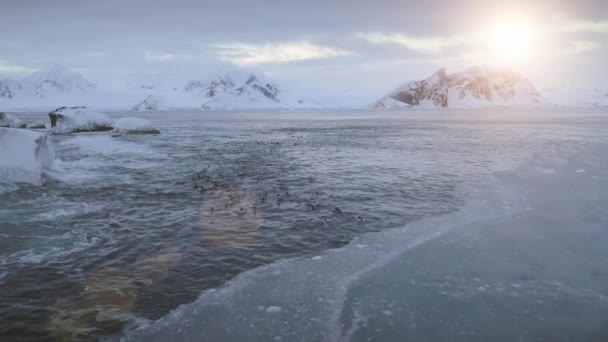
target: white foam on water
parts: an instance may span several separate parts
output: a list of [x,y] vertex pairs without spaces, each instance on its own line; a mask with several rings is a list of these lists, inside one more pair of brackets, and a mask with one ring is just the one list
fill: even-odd
[[92,213],[97,212],[103,209],[103,206],[100,204],[84,203],[62,203],[59,205],[57,205],[49,211],[34,215],[27,221],[40,221],[53,220],[80,215]]
[[140,133],[144,134],[149,133],[158,133],[158,131],[152,124],[149,120],[133,117],[124,117],[126,118],[121,118],[114,122],[113,128],[113,132],[129,134],[132,133]]
[[108,172],[108,168],[119,167],[136,170],[157,167],[168,160],[168,155],[157,151],[152,147],[142,142],[125,141],[118,137],[114,137],[105,133],[86,133],[64,141],[59,144],[61,148],[66,149],[77,148],[77,153],[70,151],[70,160],[61,161],[62,172],[52,174],[53,177],[70,184],[81,184],[95,182],[102,178],[111,176],[115,180],[122,183],[131,183],[130,177],[124,173]]
[[0,256],[0,265],[16,266],[35,265],[57,262],[74,255],[78,255],[84,251],[98,245],[101,240],[97,237],[87,237],[86,232],[68,232],[59,236],[33,236],[27,237],[31,240],[32,248],[21,250],[17,252]]
[[80,135],[74,138],[62,142],[61,145],[72,145],[78,147],[82,153],[102,155],[104,156],[123,155],[134,155],[142,157],[162,159],[168,158],[165,154],[156,152],[147,145],[130,142],[120,140],[107,134],[87,134],[85,135]]
[[83,107],[67,108],[63,107],[53,112],[53,114],[59,114],[60,116],[57,120],[56,127],[49,129],[55,133],[69,133],[83,131],[91,131],[112,129],[112,120],[102,113],[91,110]]

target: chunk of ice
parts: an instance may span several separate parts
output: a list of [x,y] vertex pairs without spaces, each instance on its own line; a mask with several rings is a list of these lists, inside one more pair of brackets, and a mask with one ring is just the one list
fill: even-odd
[[282,311],[282,308],[278,306],[268,306],[265,310],[266,313],[270,313],[270,314],[274,313],[278,313]]
[[42,184],[42,173],[45,171],[50,171],[54,169],[55,154],[52,147],[46,136],[41,133],[28,130],[9,128],[0,128],[0,162],[0,182],[7,183],[28,183],[38,185]]

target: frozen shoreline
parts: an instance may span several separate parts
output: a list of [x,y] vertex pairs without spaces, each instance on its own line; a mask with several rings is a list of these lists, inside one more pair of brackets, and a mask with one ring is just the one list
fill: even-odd
[[[605,166],[608,149],[604,142],[593,146],[557,147],[553,155],[537,156],[514,172],[504,172],[481,183],[471,193],[469,204],[458,212],[415,222],[404,227],[362,235],[343,248],[328,251],[316,257],[286,260],[245,272],[221,288],[206,291],[193,303],[181,306],[160,320],[143,324],[136,330],[128,331],[122,341],[192,341],[196,340],[251,341],[350,341],[414,339],[478,341],[567,337],[574,341],[589,336],[600,339],[607,336],[602,319],[608,312],[608,293],[600,286],[608,274],[600,273],[590,277],[585,272],[597,273],[608,252],[601,244],[608,235],[601,227],[608,225],[608,214],[602,210],[608,202],[608,170]],[[587,246],[578,252],[589,251],[583,257],[574,253],[578,246]],[[561,304],[575,309],[570,312],[559,312]],[[524,311],[530,316],[525,323],[518,319]],[[497,319],[508,323],[502,325],[491,324]],[[568,270],[562,271],[558,265],[568,265]]]

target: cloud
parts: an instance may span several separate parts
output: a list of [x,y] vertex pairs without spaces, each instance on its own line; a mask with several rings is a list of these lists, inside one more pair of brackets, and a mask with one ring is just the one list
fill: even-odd
[[579,20],[564,20],[560,25],[556,27],[556,30],[560,32],[580,32],[603,33],[608,33],[608,21],[601,21]]
[[104,52],[100,52],[94,51],[96,52],[87,52],[82,54],[82,57],[89,58],[99,58],[104,57],[108,54]]
[[190,60],[195,57],[191,54],[170,53],[162,52],[164,53],[150,51],[146,51],[143,58],[147,61],[158,62],[167,62],[181,60]]
[[351,52],[335,48],[313,44],[307,41],[301,41],[299,42],[252,44],[235,43],[223,44],[214,44],[213,47],[219,50],[219,55],[222,60],[229,61],[238,65],[248,65],[270,63],[282,63],[296,61],[328,58],[353,55]]
[[412,50],[425,53],[437,53],[447,47],[457,45],[463,43],[464,39],[461,37],[435,37],[423,38],[407,36],[399,33],[382,33],[375,32],[371,33],[359,33],[355,34],[356,38],[361,39],[374,44],[398,44]]
[[574,55],[583,54],[594,50],[600,47],[600,44],[594,41],[580,40],[570,41],[563,49],[555,51],[557,55]]
[[37,69],[29,68],[29,67],[12,64],[8,62],[1,60],[0,61],[0,72],[20,73],[31,72],[35,71]]

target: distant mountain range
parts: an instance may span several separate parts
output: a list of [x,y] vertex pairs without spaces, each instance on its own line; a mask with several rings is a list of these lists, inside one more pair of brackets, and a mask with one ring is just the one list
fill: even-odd
[[206,110],[268,109],[316,107],[309,101],[287,97],[281,90],[279,86],[254,73],[226,72],[204,80],[191,80],[182,87],[174,88],[172,90],[159,93],[154,91],[156,87],[148,85],[141,85],[139,89],[152,89],[151,94],[131,108],[135,111],[166,110],[183,108]]
[[595,88],[590,88],[578,87],[570,85],[561,85],[556,87],[546,88],[542,90],[543,97],[546,102],[556,105],[566,106],[589,107],[608,107],[608,90],[604,90]]
[[[51,110],[58,107],[83,105],[100,110],[119,110],[150,111],[183,109],[198,110],[279,109],[306,108],[336,108],[340,104],[325,105],[315,99],[287,92],[279,85],[269,80],[263,74],[238,71],[223,72],[210,77],[195,78],[183,83],[167,82],[162,76],[152,80],[138,78],[122,91],[103,89],[79,74],[61,66],[57,66],[47,70],[35,72],[20,80],[5,78],[0,80],[0,111],[21,110]],[[445,69],[441,69],[425,80],[411,81],[399,87],[369,106],[378,109],[411,108],[464,108],[498,106],[561,105],[586,106],[608,106],[608,91],[567,87],[559,87],[544,90],[542,96],[527,78],[514,71],[493,69],[485,67],[474,67],[462,72],[448,74]]]
[[323,106],[312,100],[294,97],[284,91],[278,85],[259,74],[236,71],[227,72],[204,78],[191,80],[179,87],[169,87],[165,84],[155,84],[148,82],[134,85],[122,92],[111,91],[102,89],[86,79],[80,74],[58,66],[44,71],[38,71],[20,80],[6,78],[0,80],[0,110],[51,110],[58,107],[83,105],[99,109],[146,111],[181,109],[206,110],[271,109],[318,108]]
[[541,96],[529,80],[518,73],[508,70],[499,70],[483,67],[474,67],[462,72],[449,74],[442,68],[425,80],[413,81],[407,83],[375,102],[371,107],[376,108],[410,108],[414,107],[427,108],[467,108],[501,106],[524,106],[537,105],[541,103]]

